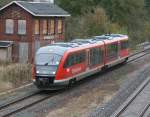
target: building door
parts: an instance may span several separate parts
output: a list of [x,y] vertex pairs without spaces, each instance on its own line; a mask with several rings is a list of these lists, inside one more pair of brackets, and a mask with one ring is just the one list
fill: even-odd
[[0,48],[0,62],[2,60],[3,61],[7,61],[7,48]]
[[28,45],[29,47],[28,43],[20,43],[19,46],[19,62],[22,63],[27,63],[28,61]]

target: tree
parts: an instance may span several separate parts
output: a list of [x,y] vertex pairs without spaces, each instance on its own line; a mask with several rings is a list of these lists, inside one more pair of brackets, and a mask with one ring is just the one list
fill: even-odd
[[94,7],[98,5],[98,3],[99,5],[101,0],[56,0],[56,3],[60,6],[67,11],[73,15],[71,16],[74,16],[83,15],[83,11],[88,10],[88,9],[93,7],[94,5]]
[[97,35],[101,35],[102,34],[111,32],[112,33],[123,33],[125,32],[121,26],[120,28],[120,25],[116,23],[111,23],[108,18],[106,14],[104,9],[99,7],[95,7],[97,8],[92,8],[93,10],[92,12],[89,8],[89,11],[87,11],[81,16],[72,17],[66,20],[66,39],[69,40],[76,38],[89,38]]

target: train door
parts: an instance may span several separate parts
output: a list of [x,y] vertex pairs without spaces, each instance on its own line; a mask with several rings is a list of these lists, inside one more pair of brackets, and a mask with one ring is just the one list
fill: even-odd
[[128,40],[122,40],[124,41],[120,41],[120,52],[119,53],[120,57],[125,57],[129,55],[129,44]]
[[118,41],[116,42],[114,42],[107,45],[107,55],[106,56],[107,62],[110,62],[115,60],[118,59],[119,55],[119,50],[118,43],[119,45]]
[[118,58],[121,58],[120,54],[121,48],[121,43],[122,42],[118,41]]
[[89,66],[90,68],[94,68],[99,66],[104,65],[104,49],[101,47],[94,47],[96,48],[91,48],[89,51]]
[[87,49],[87,60],[86,64],[87,66],[87,70],[91,69],[90,68],[90,49]]

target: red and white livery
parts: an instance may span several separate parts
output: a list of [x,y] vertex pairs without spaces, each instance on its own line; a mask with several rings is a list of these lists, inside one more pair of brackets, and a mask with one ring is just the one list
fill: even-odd
[[65,86],[81,79],[101,71],[102,70],[127,61],[129,56],[129,48],[128,37],[127,35],[115,34],[106,34],[108,35],[96,36],[92,39],[76,39],[70,42],[66,43],[56,43],[48,46],[42,47],[37,51],[35,59],[35,63],[33,69],[33,80],[36,86],[40,89],[49,89],[51,88]]

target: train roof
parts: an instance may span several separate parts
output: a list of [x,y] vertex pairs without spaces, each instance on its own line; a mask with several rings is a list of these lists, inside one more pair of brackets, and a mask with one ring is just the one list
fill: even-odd
[[53,45],[49,45],[44,47],[42,47],[39,49],[38,50],[36,54],[47,53],[55,53],[61,55],[62,55],[66,52],[65,51],[69,49],[69,47],[65,47],[54,44]]
[[80,45],[87,44],[92,44],[96,42],[92,39],[75,39],[70,42],[75,43],[76,43]]
[[76,48],[73,50],[76,50],[87,47],[91,47],[95,45],[97,45],[101,43],[102,44],[104,44],[104,40],[106,44],[107,43],[112,43],[112,42],[121,40],[128,39],[128,36],[127,35],[117,34],[107,34],[99,36],[94,36],[94,38],[88,39],[75,39],[70,42],[61,42],[48,45],[49,46],[41,47],[37,52],[37,54],[42,53],[55,53],[61,55],[63,55],[66,51],[71,49],[72,48]]
[[128,38],[128,36],[127,35],[119,34],[103,34],[105,35],[95,36],[94,35],[94,39],[97,40],[108,40],[121,39]]

